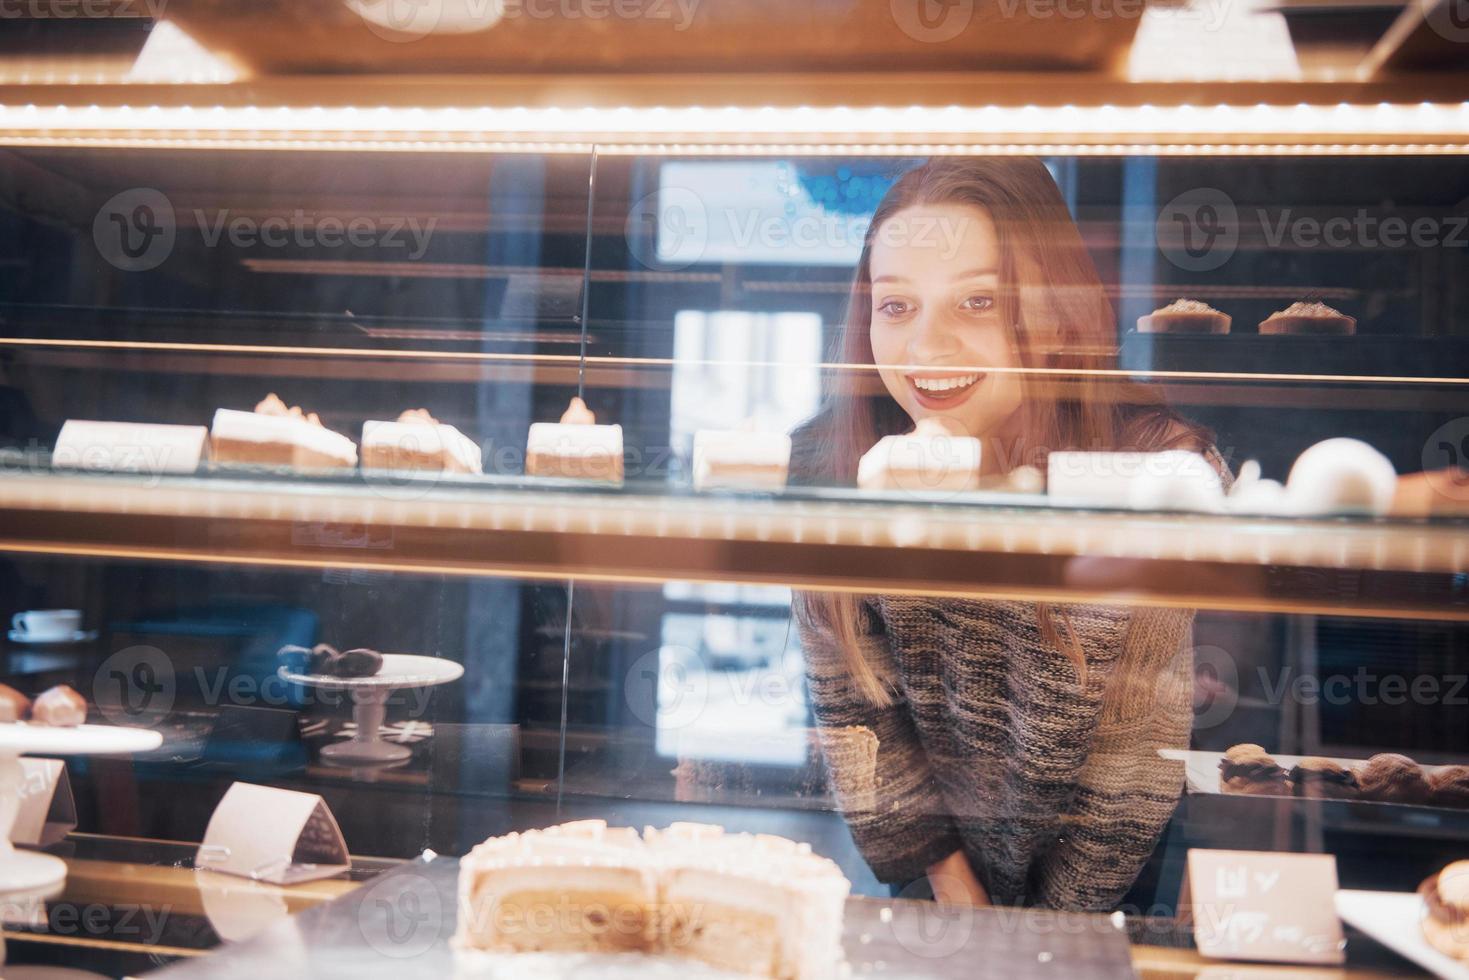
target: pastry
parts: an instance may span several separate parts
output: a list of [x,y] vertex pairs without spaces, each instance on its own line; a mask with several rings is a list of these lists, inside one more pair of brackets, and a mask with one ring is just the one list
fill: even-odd
[[368,648],[354,648],[343,652],[330,663],[330,672],[335,676],[346,678],[363,678],[377,675],[383,666],[383,654]]
[[30,718],[33,723],[54,727],[75,727],[83,724],[86,720],[87,708],[85,700],[71,686],[59,685],[45,691],[37,697],[31,707]]
[[1259,324],[1259,333],[1266,335],[1293,334],[1315,334],[1344,335],[1355,334],[1356,320],[1320,302],[1297,302],[1284,310],[1276,312]]
[[1469,861],[1455,861],[1424,881],[1418,889],[1425,906],[1421,926],[1424,937],[1434,948],[1460,961],[1469,962]]
[[31,700],[27,697],[8,685],[0,684],[0,723],[7,723],[21,721],[27,717],[31,708]]
[[102,471],[137,472],[151,474],[195,472],[201,460],[208,457],[209,432],[204,426],[132,423],[70,419],[64,423],[53,449],[51,463],[52,467]]
[[727,834],[718,826],[676,823],[664,830],[646,829],[641,837],[632,828],[609,829],[603,821],[580,822],[492,839],[476,847],[461,863],[459,881],[460,919],[454,942],[458,948],[525,951],[633,951],[680,956],[758,976],[803,980],[836,976],[840,969],[843,910],[850,885],[834,863],[812,853],[807,845],[765,835]]
[[1296,796],[1321,799],[1357,799],[1361,795],[1356,777],[1351,771],[1329,759],[1318,757],[1304,757],[1290,770],[1290,779]]
[[912,433],[884,437],[860,459],[857,478],[859,488],[866,490],[897,490],[913,492],[958,492],[976,489],[980,483],[981,441],[965,434],[955,423],[933,417],[919,419]]
[[1436,806],[1469,809],[1469,766],[1454,765],[1443,767],[1431,773],[1428,777],[1432,804]]
[[1180,298],[1172,303],[1138,319],[1137,330],[1142,333],[1228,334],[1231,323],[1231,317],[1203,302]]
[[1431,795],[1429,784],[1418,764],[1414,760],[1399,754],[1384,753],[1372,756],[1356,773],[1363,799],[1379,802],[1403,803],[1422,805],[1428,803]]
[[574,397],[559,423],[533,423],[529,429],[525,470],[527,475],[621,482],[623,478],[623,450],[622,431],[620,425],[598,425],[594,415],[580,397]]
[[324,427],[315,413],[305,413],[297,406],[287,407],[273,392],[259,403],[251,413],[223,408],[216,411],[211,429],[211,451],[216,462],[286,466],[307,469],[354,467],[357,462],[357,448],[351,439]]
[[1224,793],[1251,795],[1291,795],[1291,789],[1286,771],[1261,747],[1252,743],[1244,743],[1231,747],[1219,763],[1221,788]]
[[791,438],[783,433],[765,433],[734,431],[700,430],[695,434],[693,448],[693,486],[700,490],[719,487],[776,490],[786,485],[791,449]]
[[1291,468],[1285,488],[1288,509],[1294,513],[1307,515],[1352,513],[1385,514],[1391,508],[1397,484],[1396,471],[1388,459],[1367,443],[1351,438],[1331,438],[1311,446],[1300,455]]
[[361,464],[364,469],[415,470],[479,474],[482,470],[480,448],[453,426],[438,422],[425,408],[402,412],[396,421],[368,421],[363,424],[361,450]]
[[377,651],[366,648],[357,648],[342,652],[328,644],[320,643],[312,648],[290,645],[282,648],[278,653],[288,672],[296,674],[348,678],[358,678],[374,676],[382,669],[383,657]]

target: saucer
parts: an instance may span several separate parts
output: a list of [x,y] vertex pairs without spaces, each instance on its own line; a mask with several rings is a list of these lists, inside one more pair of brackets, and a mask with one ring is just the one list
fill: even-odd
[[35,646],[68,644],[89,641],[95,639],[98,634],[96,630],[79,630],[67,633],[37,635],[28,632],[11,629],[6,636],[10,641],[18,644]]

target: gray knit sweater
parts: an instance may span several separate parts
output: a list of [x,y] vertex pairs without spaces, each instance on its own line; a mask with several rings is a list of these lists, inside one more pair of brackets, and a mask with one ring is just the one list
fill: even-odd
[[[856,842],[880,881],[913,881],[938,859],[963,849],[995,903],[1102,911],[1115,906],[1137,877],[1177,805],[1184,783],[1183,764],[1162,759],[1157,750],[1187,748],[1192,724],[1191,611],[1082,605],[1061,606],[1087,658],[1085,685],[1071,662],[1041,637],[1034,603],[876,595],[862,602],[864,653],[895,679],[897,699],[892,706],[876,708],[856,691],[831,636],[797,615],[814,704],[837,796]],[[876,736],[876,758],[835,745],[842,732]]]

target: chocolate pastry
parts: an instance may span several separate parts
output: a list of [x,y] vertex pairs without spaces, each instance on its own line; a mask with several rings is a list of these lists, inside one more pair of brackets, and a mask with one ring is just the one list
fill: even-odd
[[1349,770],[1329,759],[1318,757],[1305,757],[1291,769],[1290,776],[1296,797],[1328,799],[1359,799],[1360,791],[1356,776]]
[[1291,789],[1287,774],[1263,748],[1252,743],[1244,743],[1232,747],[1226,752],[1219,765],[1222,790],[1227,793],[1250,795],[1290,795]]
[[342,653],[332,662],[332,669],[335,676],[347,678],[362,678],[376,675],[382,669],[383,657],[379,652],[366,648],[355,648]]
[[1469,809],[1469,766],[1455,765],[1441,768],[1428,776],[1429,785],[1432,792],[1431,802],[1437,806]]
[[1450,864],[1437,874],[1429,877],[1419,886],[1418,893],[1424,899],[1425,911],[1421,926],[1425,939],[1435,948],[1449,956],[1469,963],[1469,861],[1458,861]]
[[64,685],[58,685],[47,690],[36,698],[31,710],[31,721],[37,724],[55,727],[75,727],[85,723],[87,708],[85,700],[71,687]]
[[1414,760],[1400,754],[1382,753],[1371,757],[1356,773],[1363,799],[1375,801],[1423,805],[1430,801],[1431,792],[1428,782],[1419,766]]
[[330,675],[330,664],[341,655],[334,648],[326,644],[318,644],[310,649],[296,645],[288,645],[282,648],[277,655],[290,673],[305,675]]
[[31,707],[31,700],[20,692],[6,685],[0,684],[0,723],[5,723],[21,721],[27,717]]

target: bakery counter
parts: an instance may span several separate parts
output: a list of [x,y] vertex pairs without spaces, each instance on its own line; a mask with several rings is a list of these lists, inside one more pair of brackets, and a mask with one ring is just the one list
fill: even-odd
[[1299,519],[1051,508],[1043,496],[976,492],[935,495],[791,489],[779,494],[700,494],[658,482],[611,485],[548,478],[354,473],[336,478],[218,470],[187,476],[98,475],[15,467],[0,472],[0,550],[14,553],[298,567],[338,567],[460,575],[619,582],[726,581],[779,584],[799,588],[1080,602],[1084,601],[1405,618],[1469,619],[1464,573],[1469,569],[1469,522],[1458,520]]

